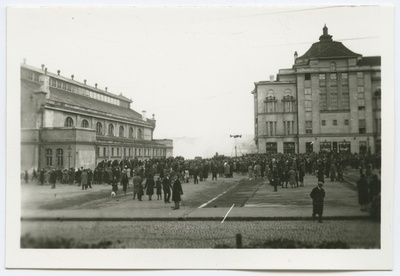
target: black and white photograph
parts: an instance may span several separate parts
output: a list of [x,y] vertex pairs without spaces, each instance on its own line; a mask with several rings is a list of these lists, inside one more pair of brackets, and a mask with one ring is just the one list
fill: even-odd
[[394,123],[395,78],[394,71],[394,7],[389,5],[175,6],[11,6],[7,7],[6,72],[7,76],[6,185],[6,267],[31,269],[223,269],[262,270],[368,270],[389,271],[393,269],[393,216],[395,128]]

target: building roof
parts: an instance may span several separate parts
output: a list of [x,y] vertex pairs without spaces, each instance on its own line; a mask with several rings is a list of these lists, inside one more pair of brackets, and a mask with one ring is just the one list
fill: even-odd
[[[85,89],[89,89],[94,91],[95,92],[103,94],[113,98],[119,99],[128,102],[132,102],[132,100],[127,98],[121,94],[119,95],[114,94],[104,90],[102,90],[96,87],[93,87],[89,85],[79,82],[75,80],[64,77],[63,76],[46,71],[46,74],[51,77],[54,78],[79,86]],[[21,67],[34,71],[40,74],[44,74],[44,70],[25,64],[21,64]]]
[[380,66],[381,64],[381,57],[379,56],[372,56],[370,57],[364,57],[358,61],[357,65],[360,66]]
[[106,114],[116,115],[122,117],[123,117],[129,120],[133,120],[140,121],[141,123],[150,124],[146,121],[142,121],[142,115],[132,109],[123,107],[105,102],[94,99],[89,97],[66,91],[50,87],[50,100],[70,105],[79,107],[90,110],[94,110]]
[[325,25],[323,29],[323,33],[319,39],[320,41],[313,44],[309,50],[302,56],[297,59],[323,58],[339,58],[346,57],[344,58],[355,57],[360,57],[361,55],[353,52],[346,47],[340,42],[334,41],[332,40],[332,36],[328,34],[328,29]]

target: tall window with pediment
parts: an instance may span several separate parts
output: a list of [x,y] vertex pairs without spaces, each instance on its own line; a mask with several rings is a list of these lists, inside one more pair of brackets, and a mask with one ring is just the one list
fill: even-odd
[[96,127],[96,133],[100,135],[104,134],[102,132],[102,124],[99,122],[97,122]]
[[72,118],[71,117],[67,117],[65,121],[65,127],[73,127],[74,123]]
[[119,128],[119,137],[124,137],[124,128],[125,127],[121,126]]

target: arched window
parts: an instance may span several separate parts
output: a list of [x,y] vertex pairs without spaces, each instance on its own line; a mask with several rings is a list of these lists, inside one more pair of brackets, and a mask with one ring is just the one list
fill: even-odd
[[44,150],[46,151],[46,165],[48,166],[52,166],[52,149],[48,149]]
[[120,137],[124,137],[124,128],[125,127],[121,126],[119,128],[119,135]]
[[64,158],[63,153],[63,149],[60,148],[56,150],[57,166],[61,166],[62,168],[63,164],[63,160]]
[[133,129],[131,126],[129,129],[129,138],[134,138],[133,133]]
[[100,135],[102,135],[103,134],[102,129],[102,124],[99,122],[97,122],[96,127],[96,133]]
[[108,131],[108,135],[110,136],[114,136],[114,128],[113,124],[109,124]]
[[331,71],[335,71],[336,70],[336,66],[335,62],[331,62],[330,65],[330,69]]
[[85,120],[82,120],[81,126],[84,128],[88,128],[89,126],[89,122],[88,121],[84,119]]
[[71,117],[67,117],[65,121],[65,127],[73,127],[74,123],[73,124],[73,119]]
[[274,97],[274,91],[272,90],[268,90],[267,95],[267,97],[271,98]]
[[285,92],[285,96],[291,96],[292,94],[292,93],[290,89],[286,89]]
[[143,139],[143,134],[142,129],[139,128],[138,131],[138,139]]

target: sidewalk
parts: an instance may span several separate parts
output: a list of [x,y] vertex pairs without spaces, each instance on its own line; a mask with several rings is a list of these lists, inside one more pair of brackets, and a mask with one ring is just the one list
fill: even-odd
[[[124,197],[121,187],[116,197],[110,198],[111,186],[102,184],[94,184],[92,189],[83,191],[77,185],[57,184],[56,189],[52,189],[48,186],[42,186],[31,183],[22,185],[22,203],[21,220],[28,221],[115,221],[143,221],[156,220],[160,221],[177,220],[207,220],[222,221],[226,215],[226,220],[310,220],[312,209],[309,193],[315,184],[308,184],[304,187],[293,189],[281,189],[276,193],[272,193],[271,186],[265,181],[260,180],[259,188],[247,201],[243,207],[235,206],[213,208],[211,204],[205,208],[190,207],[185,204],[185,200],[197,193],[205,193],[214,185],[224,185],[224,189],[231,189],[238,185],[240,181],[248,177],[235,174],[233,178],[225,179],[220,179],[216,182],[209,180],[194,186],[192,182],[182,184],[184,192],[183,201],[179,210],[171,210],[172,204],[165,204],[163,200],[158,200],[155,194],[152,201],[148,201],[145,195],[142,201],[132,200],[132,183],[128,190],[128,194]],[[337,182],[331,184],[327,182],[325,187],[328,197],[324,211],[324,219],[364,219],[369,218],[369,213],[360,211],[357,202],[357,192]],[[101,197],[97,199],[88,201],[87,205],[65,209],[38,209],[38,205],[44,202],[50,202],[56,204],[60,203],[64,200],[72,200],[81,195]],[[312,175],[307,175],[306,179],[313,183],[315,182]],[[292,196],[300,199],[297,203],[291,198]],[[349,172],[349,182],[354,184],[350,179]]]

